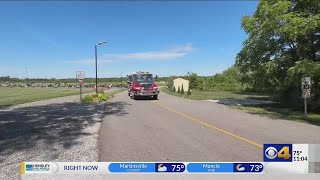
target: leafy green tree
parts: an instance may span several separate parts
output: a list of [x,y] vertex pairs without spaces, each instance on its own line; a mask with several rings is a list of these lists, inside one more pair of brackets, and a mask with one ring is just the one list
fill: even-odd
[[182,83],[181,92],[179,93],[184,94],[184,88]]
[[191,95],[191,92],[190,87],[187,92],[187,95]]
[[181,93],[180,88],[180,86],[178,86],[177,94],[178,92],[180,94]]
[[176,92],[176,89],[174,85],[173,88],[173,92]]
[[[251,84],[254,88],[264,90],[271,90],[276,93],[280,93],[282,102],[289,102],[289,106],[298,108],[301,100],[301,94],[298,93],[301,79],[304,73],[296,73],[308,71],[310,76],[313,77],[313,83],[319,82],[319,78],[314,70],[309,69],[312,67],[317,67],[320,60],[320,51],[319,53],[320,42],[319,38],[320,34],[320,4],[318,0],[307,0],[303,1],[293,0],[260,0],[257,8],[253,16],[245,16],[242,20],[242,27],[249,37],[244,41],[242,50],[237,54],[236,65],[239,69],[242,75],[241,80]],[[310,100],[314,102],[318,101],[320,89],[314,89],[315,96]],[[320,107],[316,110],[320,112]]]
[[192,72],[188,72],[186,78],[188,81],[189,79],[189,84],[190,88],[198,88],[198,79],[199,79],[197,74]]

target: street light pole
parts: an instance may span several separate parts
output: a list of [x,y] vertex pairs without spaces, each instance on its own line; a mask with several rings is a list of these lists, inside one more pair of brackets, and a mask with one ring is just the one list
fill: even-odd
[[98,72],[97,68],[98,70],[97,63],[97,47],[102,44],[107,43],[106,41],[102,41],[104,42],[99,42],[99,43],[95,45],[95,62],[96,76],[95,80],[96,84],[96,94],[98,94],[98,79],[97,70]]
[[96,76],[95,80],[96,86],[95,85],[96,89],[96,94],[98,94],[98,90],[97,83],[98,85],[97,78],[97,45],[95,45],[95,64],[96,72]]

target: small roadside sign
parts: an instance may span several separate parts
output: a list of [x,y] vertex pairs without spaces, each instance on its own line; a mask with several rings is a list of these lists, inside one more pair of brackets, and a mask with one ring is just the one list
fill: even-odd
[[85,79],[85,72],[83,71],[77,71],[76,73],[76,77],[78,80],[82,80]]
[[85,78],[85,72],[83,71],[77,71],[76,73],[76,77],[79,81],[80,89],[80,102],[82,99],[82,91],[83,81]]
[[303,90],[302,93],[302,98],[310,98],[311,93],[310,90]]
[[310,89],[311,87],[311,78],[309,77],[303,77],[301,81],[302,88],[305,89]]
[[302,94],[302,98],[310,98],[311,90],[311,78],[309,77],[303,77],[301,81]]
[[307,118],[307,98],[310,98],[311,92],[311,78],[309,77],[303,77],[301,80],[302,97],[303,99],[304,97],[304,113]]

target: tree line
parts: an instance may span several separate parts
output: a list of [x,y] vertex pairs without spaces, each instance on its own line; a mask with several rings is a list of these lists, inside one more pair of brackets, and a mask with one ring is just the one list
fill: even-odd
[[221,73],[218,73],[212,76],[198,76],[198,74],[194,72],[189,72],[184,76],[172,76],[168,78],[167,79],[168,84],[167,82],[168,87],[171,87],[173,80],[174,79],[179,77],[182,78],[189,80],[189,88],[192,89],[196,89],[206,91],[241,91],[248,90],[249,86],[248,85],[241,82],[239,78],[239,73],[240,73],[237,67],[233,66],[231,66],[226,70]]
[[301,109],[303,106],[301,95],[301,77],[311,77],[312,81],[311,92],[311,97],[308,104],[313,111],[320,112],[320,11],[320,0],[260,0],[257,9],[253,15],[243,17],[241,26],[249,37],[244,41],[242,50],[237,54],[236,65],[240,69],[241,82],[250,84],[256,91],[267,91],[277,95],[280,101],[284,104],[295,109]]

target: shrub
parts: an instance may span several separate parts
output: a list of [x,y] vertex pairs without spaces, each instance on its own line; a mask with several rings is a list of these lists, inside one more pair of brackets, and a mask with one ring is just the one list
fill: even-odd
[[171,91],[172,91],[173,85],[173,81],[169,81],[171,80],[167,81],[166,86],[167,84],[167,88]]
[[102,88],[98,88],[98,94],[104,94],[104,89]]
[[96,103],[108,100],[110,97],[111,96],[103,93],[95,94],[96,93],[92,93],[87,95],[80,101],[83,102],[94,102]]
[[98,98],[99,103],[101,101],[106,101],[107,100],[107,96],[105,94],[99,93],[97,98]]
[[180,92],[180,86],[178,86],[177,94],[178,92],[180,95],[181,90]]
[[190,88],[198,88],[199,82],[198,83],[199,78],[197,74],[192,72],[188,72],[187,75],[187,77],[185,77],[189,80],[189,84]]
[[183,83],[181,89],[181,94],[185,94],[184,93]]
[[176,92],[176,89],[174,85],[173,88],[173,92]]
[[191,92],[190,87],[187,92],[187,95],[191,95]]

